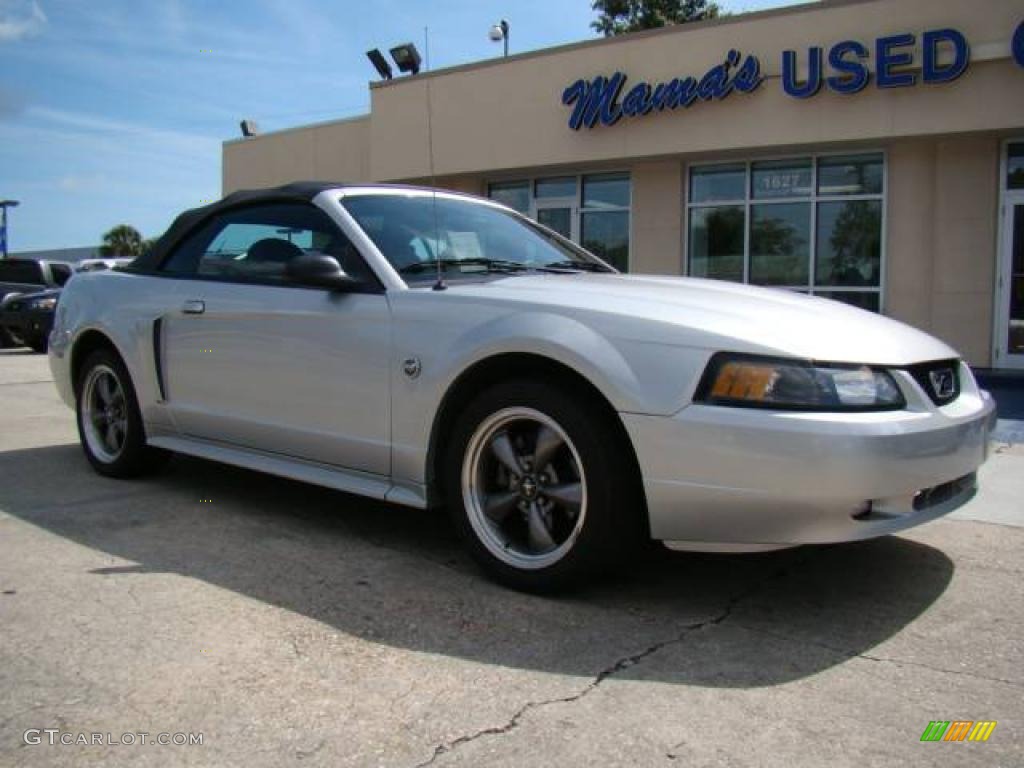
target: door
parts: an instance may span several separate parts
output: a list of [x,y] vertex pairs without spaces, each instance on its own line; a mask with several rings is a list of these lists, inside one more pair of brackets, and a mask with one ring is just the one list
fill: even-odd
[[[163,321],[163,362],[167,406],[178,430],[185,435],[382,475],[390,472],[388,367],[391,319],[386,295],[373,291],[374,278],[357,252],[329,218],[314,205],[290,203],[256,206],[225,214],[211,222],[172,255],[166,271],[181,278],[176,295],[179,304]],[[290,284],[285,271],[288,260],[314,249],[337,257],[347,271],[368,287],[367,292],[339,292]]]
[[1008,143],[1005,159],[1002,228],[1000,243],[1000,272],[998,282],[997,324],[995,342],[997,367],[1024,368],[1024,143]]
[[578,237],[574,225],[576,217],[574,207],[567,205],[546,205],[538,203],[536,211],[536,220],[541,224],[555,231],[570,240],[577,241]]
[[578,242],[579,235],[578,226],[578,186],[576,177],[569,176],[538,179],[534,184],[534,212],[536,220],[541,224],[555,231],[573,242]]

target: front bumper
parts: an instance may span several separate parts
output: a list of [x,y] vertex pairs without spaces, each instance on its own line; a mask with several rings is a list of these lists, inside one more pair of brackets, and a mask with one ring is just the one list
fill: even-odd
[[652,536],[680,549],[715,550],[752,550],[811,543],[825,543],[865,539],[904,529],[943,515],[971,500],[976,490],[975,473],[987,456],[989,435],[995,420],[994,401],[977,387],[967,367],[961,366],[962,394],[943,408],[933,405],[908,372],[893,372],[909,401],[906,410],[868,413],[803,413],[692,405],[669,417],[621,414],[638,456],[646,494]]
[[20,310],[16,311],[0,311],[0,325],[16,345],[38,346],[47,340],[53,325],[54,314],[52,310]]

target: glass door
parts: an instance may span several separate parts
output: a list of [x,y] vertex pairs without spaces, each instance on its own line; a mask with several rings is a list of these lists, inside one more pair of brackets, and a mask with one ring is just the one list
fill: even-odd
[[552,207],[538,203],[536,214],[536,220],[541,224],[555,231],[568,239],[576,241],[577,237],[574,231],[574,211],[572,206]]
[[539,179],[534,183],[534,193],[535,219],[541,224],[557,232],[568,239],[578,243],[578,186],[576,176]]
[[996,363],[997,367],[1024,368],[1024,142],[1007,144],[1003,215],[1002,220],[1000,271],[998,283],[998,320],[996,332]]

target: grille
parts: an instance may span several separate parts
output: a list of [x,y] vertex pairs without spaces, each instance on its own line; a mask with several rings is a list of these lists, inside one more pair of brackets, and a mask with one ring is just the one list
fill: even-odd
[[913,510],[923,510],[943,503],[976,486],[976,475],[972,473],[952,481],[919,491],[913,499]]
[[[936,405],[945,405],[955,400],[960,395],[961,387],[959,372],[959,361],[954,359],[919,364],[909,367],[909,372]],[[951,378],[951,391],[945,392],[938,388],[940,384],[944,384]]]

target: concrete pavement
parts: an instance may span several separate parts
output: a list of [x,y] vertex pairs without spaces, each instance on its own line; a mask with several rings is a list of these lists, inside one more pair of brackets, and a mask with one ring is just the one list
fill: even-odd
[[[520,595],[486,583],[461,551],[443,518],[183,457],[152,479],[119,483],[92,474],[80,451],[71,412],[57,401],[43,357],[4,351],[0,366],[0,765],[418,766],[423,765],[824,765],[905,764],[1018,765],[1024,758],[1024,608],[1021,596],[1024,495],[1024,450],[1003,445],[984,470],[980,497],[957,515],[903,535],[865,543],[747,556],[654,555],[633,573],[557,600]],[[25,745],[25,729],[58,729],[63,733],[203,733],[203,745]],[[998,720],[988,743],[920,743],[930,720]]]

